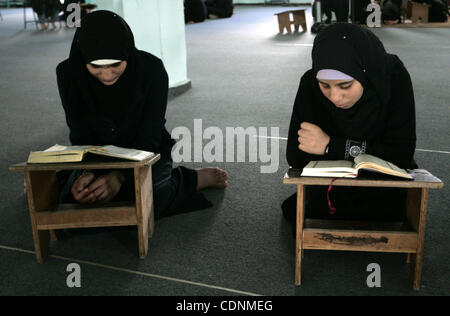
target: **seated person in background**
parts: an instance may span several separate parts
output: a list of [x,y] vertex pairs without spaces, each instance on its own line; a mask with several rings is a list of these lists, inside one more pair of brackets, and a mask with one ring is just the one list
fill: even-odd
[[351,11],[352,16],[353,14],[355,15],[350,17],[353,23],[366,25],[367,21],[367,17],[370,13],[366,11],[367,7],[371,2],[370,0],[359,0],[357,1],[353,1],[354,9],[353,7]]
[[200,22],[202,22],[206,19],[207,15],[207,9],[204,0],[186,0],[184,1],[185,23],[188,24],[192,24]]
[[390,25],[395,24],[397,24],[401,22],[401,12],[402,0],[386,0],[383,2],[382,13],[382,17],[383,23]]
[[324,23],[327,24],[331,24],[332,20],[332,7],[333,3],[331,2],[334,0],[321,0],[322,12],[326,15],[326,19]]
[[426,3],[431,6],[429,9],[429,15],[428,22],[446,22],[448,19],[449,14],[449,10],[447,0],[412,0],[415,2]]
[[[320,31],[315,39],[312,54],[312,68],[303,75],[294,105],[289,131],[287,147],[287,160],[290,166],[301,169],[311,160],[353,160],[360,152],[373,155],[395,164],[401,168],[417,168],[413,159],[416,142],[414,93],[409,73],[397,56],[386,52],[381,42],[371,31],[356,25],[347,23],[335,23]],[[400,221],[405,217],[406,192],[402,189],[392,188],[334,187],[330,194],[330,201],[336,209],[335,214],[331,215],[327,197],[327,187],[308,187],[306,191],[306,217],[324,219]],[[283,214],[288,221],[295,222],[296,214],[296,193],[282,203]]]
[[[180,166],[173,169],[171,154],[174,143],[165,127],[165,118],[168,90],[168,76],[160,59],[148,53],[136,49],[133,34],[127,23],[115,13],[107,11],[94,11],[81,20],[81,28],[77,28],[72,45],[69,58],[57,66],[57,80],[60,95],[70,133],[71,145],[111,145],[160,153],[162,158],[152,167],[153,190],[155,219],[188,211],[192,211],[212,206],[199,191],[211,187],[224,189],[227,185],[227,173],[217,168],[207,168],[195,170]],[[106,170],[83,173],[76,171],[68,174],[66,179],[61,176],[60,203],[74,202],[85,203],[134,200],[134,178],[132,170]]]
[[330,24],[332,20],[332,11],[335,12],[337,22],[348,22],[348,16],[349,10],[348,1],[336,0],[321,0],[322,7],[322,11],[326,14],[327,18],[325,22],[326,24]]
[[209,19],[210,18],[228,18],[232,16],[234,7],[233,2],[232,0],[206,0],[205,3],[207,7],[207,11]]
[[327,20],[323,22],[323,10],[321,2],[321,0],[315,0],[312,4],[312,8],[313,24],[311,27],[311,33],[316,34],[322,29],[326,26],[324,22],[328,22],[332,18],[327,16]]
[[47,30],[48,28],[46,24],[47,20],[51,23],[53,28],[56,29],[56,25],[55,22],[59,21],[59,14],[61,10],[61,3],[57,0],[31,0],[31,6],[38,16],[39,21],[42,30]]

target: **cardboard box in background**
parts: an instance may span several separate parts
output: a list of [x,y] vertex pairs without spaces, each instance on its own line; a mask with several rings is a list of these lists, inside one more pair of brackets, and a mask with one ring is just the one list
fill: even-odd
[[409,1],[407,3],[406,14],[406,18],[412,20],[413,23],[428,23],[429,9],[430,5],[424,3],[420,3]]

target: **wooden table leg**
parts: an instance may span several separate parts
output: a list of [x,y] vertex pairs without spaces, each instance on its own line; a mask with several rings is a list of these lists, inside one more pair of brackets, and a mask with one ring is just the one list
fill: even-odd
[[38,223],[36,219],[36,213],[42,211],[49,211],[53,209],[57,202],[57,192],[58,194],[56,175],[56,171],[44,171],[38,172],[34,171],[32,172],[25,172],[26,185],[31,224],[33,236],[36,258],[39,263],[43,263],[48,256],[49,252],[50,236],[50,232],[47,230],[38,230]]
[[306,17],[305,12],[304,10],[301,14],[301,24],[304,32],[308,31],[307,30],[307,28]]
[[142,260],[146,258],[148,251],[148,241],[149,237],[153,232],[153,227],[151,226],[153,222],[153,215],[152,208],[153,204],[152,183],[152,179],[151,166],[145,166],[141,167],[138,167],[134,169],[135,181],[136,209],[137,213],[138,240],[139,248],[139,256]]
[[296,248],[295,271],[295,285],[301,285],[301,266],[303,254],[303,238],[304,212],[304,197],[305,199],[304,185],[298,185],[297,190],[297,197],[296,220]]
[[410,258],[413,283],[413,290],[420,290],[420,286],[421,278],[424,244],[426,221],[428,190],[426,187],[421,189],[409,189],[408,193],[407,216],[409,221],[412,226],[418,233],[418,244],[416,253],[411,254]]
[[299,30],[300,25],[302,26],[302,30],[305,32],[307,31],[306,22],[305,12],[303,11],[299,11],[301,12],[297,12],[293,13],[294,21],[296,32],[300,31]]
[[292,33],[291,24],[291,18],[289,13],[287,16],[286,14],[285,21],[285,26],[288,33],[290,34]]
[[286,28],[287,32],[290,33],[291,33],[290,19],[290,15],[285,13],[283,14],[278,15],[278,20],[280,33],[283,33],[285,28]]
[[148,222],[148,238],[150,238],[153,236],[154,230],[155,221],[154,218],[154,201],[153,192],[153,188],[152,186],[149,194],[151,195],[150,197],[150,201],[151,205],[150,208],[150,212]]
[[279,32],[279,33],[283,33],[284,31],[284,26],[283,22],[284,22],[281,16],[278,16]]

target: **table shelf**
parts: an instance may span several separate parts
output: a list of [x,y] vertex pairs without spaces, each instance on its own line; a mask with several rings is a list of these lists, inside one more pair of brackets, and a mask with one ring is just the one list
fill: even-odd
[[78,204],[66,204],[58,205],[54,210],[36,212],[37,230],[52,230],[78,228],[101,227],[124,226],[137,226],[136,206],[134,201],[128,203],[110,203],[106,205],[100,205],[89,207]]

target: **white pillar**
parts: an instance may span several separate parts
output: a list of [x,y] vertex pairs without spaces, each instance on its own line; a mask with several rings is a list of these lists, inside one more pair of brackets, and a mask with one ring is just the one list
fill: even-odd
[[162,59],[169,76],[169,87],[173,90],[177,89],[181,91],[190,87],[190,81],[187,76],[186,38],[185,33],[184,10],[183,0],[96,0],[92,2],[98,5],[98,10],[109,10],[118,14],[126,20],[133,32],[137,48],[141,50],[146,51]]

